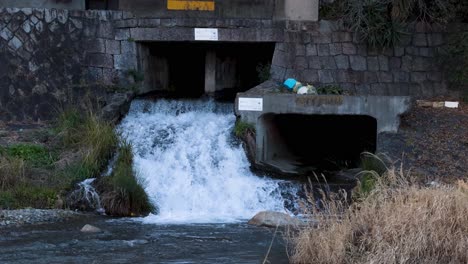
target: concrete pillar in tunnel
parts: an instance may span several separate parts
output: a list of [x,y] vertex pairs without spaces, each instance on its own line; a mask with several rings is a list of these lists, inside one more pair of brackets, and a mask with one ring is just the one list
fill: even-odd
[[214,51],[209,50],[206,52],[205,65],[205,93],[212,93],[216,92],[216,52]]

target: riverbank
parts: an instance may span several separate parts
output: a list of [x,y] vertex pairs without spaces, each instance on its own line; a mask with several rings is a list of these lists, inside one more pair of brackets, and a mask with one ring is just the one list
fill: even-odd
[[79,212],[68,210],[48,209],[50,210],[40,209],[21,209],[17,210],[0,210],[0,228],[15,226],[17,227],[27,225],[63,222],[82,217],[88,215]]

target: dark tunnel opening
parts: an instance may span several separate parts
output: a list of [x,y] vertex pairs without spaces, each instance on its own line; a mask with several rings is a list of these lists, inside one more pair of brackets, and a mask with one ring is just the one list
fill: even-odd
[[[261,76],[266,70],[268,74],[274,50],[274,43],[234,43],[182,42],[140,42],[140,60],[145,78],[143,92],[170,94],[174,98],[198,98],[206,94],[222,100],[234,100],[236,93],[245,91],[254,87],[262,82]],[[263,73],[258,71],[263,69]]]
[[266,114],[261,117],[261,122],[265,135],[264,159],[270,164],[284,171],[293,171],[301,173],[331,171],[359,167],[361,153],[366,151],[374,153],[376,149],[377,133],[377,122],[375,118],[369,116],[353,115],[312,115],[290,114]]

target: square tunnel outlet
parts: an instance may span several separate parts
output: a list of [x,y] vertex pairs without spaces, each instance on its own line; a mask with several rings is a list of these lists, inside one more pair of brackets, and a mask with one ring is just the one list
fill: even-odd
[[376,152],[377,137],[377,122],[375,118],[369,116],[355,115],[313,115],[291,114],[265,114],[260,117],[261,132],[263,130],[262,162],[287,173],[303,173],[331,171],[335,171],[347,168],[357,168],[360,164],[360,157],[362,152]]
[[269,74],[275,43],[230,43],[190,42],[139,42],[139,67],[144,74],[143,93],[151,93],[166,94],[178,98],[198,98],[206,94],[213,96],[218,99],[234,100],[236,93],[245,91],[259,84],[269,78]]

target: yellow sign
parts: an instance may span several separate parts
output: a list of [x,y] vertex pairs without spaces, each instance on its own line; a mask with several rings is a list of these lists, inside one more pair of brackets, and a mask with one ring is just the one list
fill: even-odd
[[202,1],[194,0],[167,0],[167,9],[170,10],[188,10],[209,11],[214,11],[215,9],[215,1],[213,0],[206,0]]

